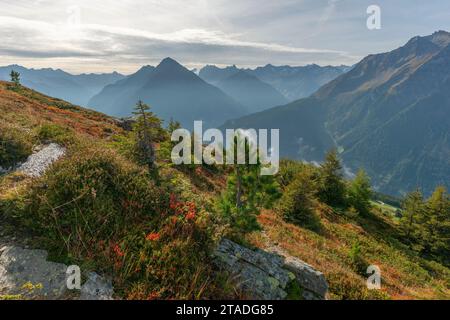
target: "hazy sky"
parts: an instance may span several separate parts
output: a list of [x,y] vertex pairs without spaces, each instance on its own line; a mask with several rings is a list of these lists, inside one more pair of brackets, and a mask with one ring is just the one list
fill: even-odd
[[[450,30],[450,1],[446,0],[281,0],[115,0],[0,0],[0,65],[17,64],[38,68],[45,67],[61,68],[76,73],[84,72],[119,71],[129,74],[145,64],[155,65],[163,58],[169,56],[192,68],[207,64],[249,66],[263,65],[270,63],[277,65],[302,65],[313,63],[323,65],[354,64],[367,54],[389,51],[403,44],[414,35],[426,35],[438,30]],[[381,30],[370,30],[366,27],[367,7],[374,4],[381,8]]]

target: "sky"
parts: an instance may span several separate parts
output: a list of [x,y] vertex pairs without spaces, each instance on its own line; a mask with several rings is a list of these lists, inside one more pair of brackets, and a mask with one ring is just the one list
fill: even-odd
[[[118,71],[127,74],[132,73],[144,65],[157,65],[161,59],[170,56],[189,68],[199,68],[207,64],[222,66],[235,64],[241,67],[254,67],[270,63],[274,65],[304,65],[314,63],[321,65],[352,65],[368,54],[390,51],[402,45],[415,35],[427,35],[439,30],[450,31],[450,0],[286,0],[267,1],[259,0],[80,0],[0,0],[0,65],[18,64],[35,68],[60,68],[73,73]],[[367,9],[371,4],[380,7],[380,29],[368,29],[367,22],[369,15]]]

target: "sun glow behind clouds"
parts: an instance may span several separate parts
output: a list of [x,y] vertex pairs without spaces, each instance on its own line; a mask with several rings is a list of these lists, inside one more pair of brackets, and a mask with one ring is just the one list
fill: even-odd
[[[0,16],[0,36],[5,40],[0,48],[0,54],[5,56],[12,55],[16,57],[37,57],[51,59],[69,57],[78,58],[83,57],[111,60],[120,60],[126,57],[144,64],[148,58],[158,60],[167,55],[163,51],[170,47],[170,51],[177,55],[186,51],[187,55],[204,50],[219,53],[228,50],[234,50],[243,54],[248,55],[256,51],[267,51],[282,54],[326,54],[341,55],[345,53],[333,50],[295,47],[282,45],[275,43],[268,43],[240,40],[234,35],[226,34],[220,31],[199,29],[184,29],[169,33],[157,33],[138,29],[83,23],[77,24],[52,23],[35,20],[28,20],[19,18]],[[8,36],[7,34],[17,34],[19,38]]]

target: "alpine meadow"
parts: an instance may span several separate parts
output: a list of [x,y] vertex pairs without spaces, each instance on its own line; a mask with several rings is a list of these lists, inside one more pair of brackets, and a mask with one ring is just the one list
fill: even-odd
[[139,308],[160,308],[165,316],[209,318],[216,315],[273,317],[306,306],[330,305],[324,300],[450,300],[450,2],[442,0],[426,2],[400,0],[376,2],[355,0],[207,1],[97,1],[0,1],[0,256],[0,308],[11,300],[53,300],[112,300],[110,308],[123,307],[117,300],[146,300]]

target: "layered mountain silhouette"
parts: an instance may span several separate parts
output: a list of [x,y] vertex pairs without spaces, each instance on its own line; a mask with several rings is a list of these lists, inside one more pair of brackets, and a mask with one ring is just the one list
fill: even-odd
[[313,93],[323,85],[334,79],[351,69],[351,67],[345,66],[319,66],[315,64],[304,66],[293,67],[289,66],[274,66],[270,64],[263,67],[259,67],[249,72],[265,82],[271,85],[279,91],[290,101],[296,100],[302,98],[307,97]]
[[74,75],[58,69],[57,70],[49,68],[43,69],[30,69],[17,65],[9,65],[11,66],[0,67],[0,80],[10,81],[10,70],[14,70],[20,73],[21,83],[25,86],[48,95],[72,102],[71,103],[85,106],[92,97],[103,89],[107,85],[115,82],[125,77],[117,72],[100,74],[88,74]]
[[263,82],[256,77],[240,69],[238,72],[228,77],[217,82],[216,86],[243,105],[246,106],[249,112],[258,112],[274,106],[286,104],[288,101],[284,96],[271,86]]
[[156,68],[149,66],[144,67],[134,74],[114,84],[105,87],[99,94],[92,98],[88,105],[97,110],[115,116],[130,116],[138,99],[150,105],[154,113],[164,120],[174,119],[178,121],[186,128],[192,128],[194,120],[203,120],[205,126],[209,127],[219,125],[227,119],[231,119],[248,113],[246,108],[216,87],[206,82],[171,58],[165,58]]
[[261,128],[279,128],[281,139],[280,151],[285,156],[312,161],[321,161],[328,148],[337,147],[341,154],[346,165],[354,171],[361,167],[367,170],[378,190],[391,194],[400,194],[418,187],[428,193],[439,183],[450,188],[450,33],[443,31],[439,31],[429,36],[412,38],[406,45],[390,52],[368,56],[346,73],[325,85],[310,97],[235,120],[227,122],[224,127]]
[[241,71],[245,71],[248,74],[253,76],[263,82],[269,85],[284,96],[287,101],[293,101],[308,96],[313,93],[323,85],[334,79],[340,75],[351,69],[347,66],[326,66],[322,67],[315,64],[311,65],[295,67],[289,66],[274,66],[270,64],[254,69],[240,69],[235,66],[231,66],[223,68],[219,68],[215,66],[207,65],[199,71],[199,76],[206,81],[214,85],[220,86],[220,82],[232,76]]
[[214,65],[206,65],[205,67],[201,68],[199,72],[199,76],[204,80],[211,84],[216,85],[221,81],[234,75],[240,71],[242,70],[238,68],[235,65],[226,67],[224,68],[220,68]]

